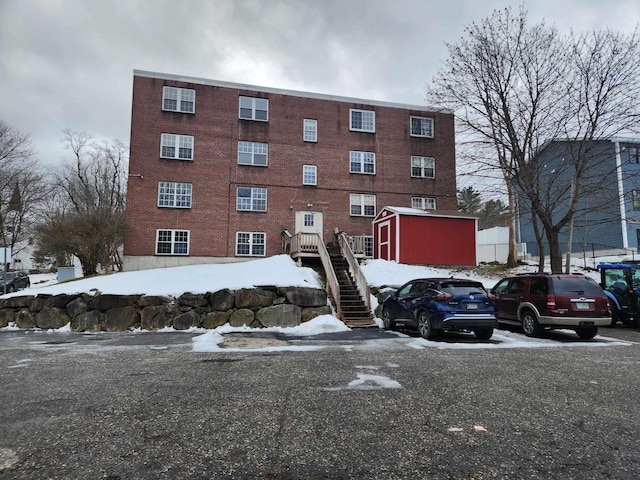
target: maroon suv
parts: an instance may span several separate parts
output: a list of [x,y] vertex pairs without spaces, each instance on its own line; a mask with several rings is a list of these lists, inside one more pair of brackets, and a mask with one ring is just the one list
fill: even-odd
[[591,339],[597,334],[598,326],[611,325],[611,313],[608,299],[596,281],[581,274],[564,274],[532,273],[518,275],[502,279],[490,290],[491,298],[496,305],[498,322],[504,324],[521,325],[526,336],[538,336],[546,329],[570,328],[574,330],[581,339]]

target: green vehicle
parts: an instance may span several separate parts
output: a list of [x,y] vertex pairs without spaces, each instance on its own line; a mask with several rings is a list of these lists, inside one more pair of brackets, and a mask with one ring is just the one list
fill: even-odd
[[640,262],[632,261],[633,262],[615,263],[605,263],[597,265],[601,275],[601,286],[610,300],[612,316],[612,326],[621,321],[625,326],[636,327],[640,327]]

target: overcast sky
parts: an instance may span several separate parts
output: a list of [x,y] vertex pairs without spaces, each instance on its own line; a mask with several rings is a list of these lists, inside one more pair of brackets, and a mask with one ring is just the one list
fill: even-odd
[[[100,139],[118,139],[128,144],[130,128],[132,77],[134,69],[145,70],[265,86],[395,102],[424,105],[424,90],[446,56],[445,42],[456,42],[463,34],[464,26],[489,16],[494,8],[519,7],[521,1],[491,0],[188,0],[0,0],[0,119],[31,136],[38,157],[45,165],[58,164],[67,153],[61,145],[62,129],[85,131]],[[588,31],[605,27],[630,33],[640,19],[640,0],[531,0],[525,3],[530,22],[546,21],[564,31]]]

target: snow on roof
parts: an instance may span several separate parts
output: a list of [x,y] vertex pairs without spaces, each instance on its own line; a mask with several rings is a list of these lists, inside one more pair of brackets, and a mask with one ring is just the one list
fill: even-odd
[[405,207],[384,206],[375,218],[374,221],[378,219],[383,211],[387,210],[400,215],[408,215],[430,217],[450,217],[471,219],[475,220],[477,217],[465,212],[441,210],[437,210],[429,211],[415,208]]

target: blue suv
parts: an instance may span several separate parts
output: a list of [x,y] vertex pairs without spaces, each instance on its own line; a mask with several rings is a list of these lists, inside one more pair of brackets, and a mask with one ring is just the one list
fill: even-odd
[[382,311],[384,328],[392,330],[398,325],[408,326],[417,329],[423,338],[430,339],[442,331],[473,331],[477,339],[489,340],[498,324],[495,315],[495,307],[482,283],[473,280],[454,278],[422,278],[408,282],[395,291],[383,302]]

